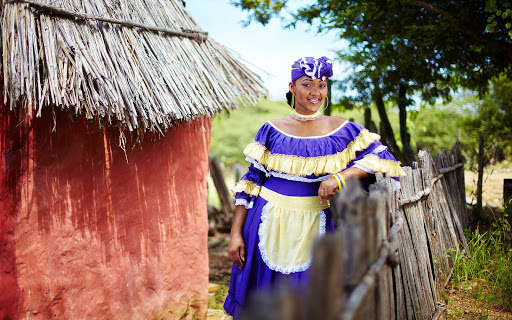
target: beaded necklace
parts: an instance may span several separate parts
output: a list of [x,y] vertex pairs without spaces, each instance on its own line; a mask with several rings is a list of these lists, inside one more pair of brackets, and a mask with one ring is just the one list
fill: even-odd
[[295,109],[293,109],[291,115],[296,119],[300,121],[312,121],[318,119],[321,115],[320,111],[318,109],[314,114],[308,115],[306,115],[298,113]]

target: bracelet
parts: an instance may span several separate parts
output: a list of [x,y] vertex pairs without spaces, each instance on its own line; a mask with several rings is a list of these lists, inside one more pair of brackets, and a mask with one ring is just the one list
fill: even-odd
[[342,184],[340,180],[340,179],[337,174],[331,176],[333,177],[337,181],[338,187],[335,191],[339,193],[339,191],[340,193],[342,188]]
[[334,191],[338,192],[342,192],[340,191],[346,186],[346,182],[344,178],[341,174],[335,174],[331,176],[336,180],[338,184],[338,188]]
[[336,174],[336,177],[337,175],[340,179],[342,184],[343,189],[346,185],[346,182],[344,178],[341,174]]

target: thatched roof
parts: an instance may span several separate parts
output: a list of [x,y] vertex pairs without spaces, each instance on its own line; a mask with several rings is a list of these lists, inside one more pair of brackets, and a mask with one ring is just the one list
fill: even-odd
[[47,109],[59,108],[98,119],[105,125],[117,125],[131,131],[164,131],[178,123],[204,116],[211,116],[224,109],[236,108],[239,100],[254,104],[265,90],[259,78],[238,61],[233,55],[203,32],[178,0],[1,0],[2,64],[4,103],[9,101],[11,110],[19,101],[26,107],[32,107],[38,116]]

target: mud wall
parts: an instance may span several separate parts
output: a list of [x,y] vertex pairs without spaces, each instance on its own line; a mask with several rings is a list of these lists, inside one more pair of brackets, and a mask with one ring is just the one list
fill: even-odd
[[146,136],[142,145],[136,145],[127,138],[126,155],[119,146],[119,130],[115,128],[100,130],[98,124],[83,117],[73,118],[63,112],[48,112],[40,118],[12,111],[0,104],[0,213],[0,319],[146,319],[150,318],[177,319],[189,308],[189,317],[203,318],[206,311],[208,276],[206,186],[210,132],[210,120],[200,120],[180,126],[163,136]]

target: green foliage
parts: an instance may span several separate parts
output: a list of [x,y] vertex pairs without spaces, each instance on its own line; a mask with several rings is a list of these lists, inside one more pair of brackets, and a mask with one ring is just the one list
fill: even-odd
[[478,116],[482,123],[480,131],[487,133],[491,132],[493,137],[499,140],[508,140],[508,144],[511,144],[512,130],[512,81],[505,77],[501,77],[492,81],[491,90],[491,94],[487,94],[480,105],[478,112]]
[[287,1],[265,0],[241,0],[237,1],[231,1],[234,5],[245,9],[253,11],[253,16],[249,17],[248,21],[245,22],[245,24],[249,24],[254,19],[260,22],[264,25],[267,24],[270,19],[281,11],[284,7]]
[[511,232],[510,224],[507,223],[505,213],[502,218],[496,220],[493,231],[480,233],[478,229],[471,234],[467,234],[470,255],[457,250],[451,253],[451,257],[453,262],[453,268],[452,286],[460,289],[464,289],[470,281],[477,282],[482,280],[491,287],[492,294],[483,294],[480,286],[476,293],[477,298],[489,303],[501,303],[508,311],[512,311],[512,276],[510,271],[512,270],[512,249],[505,242],[505,235],[510,236]]
[[219,160],[227,164],[241,163],[245,160],[242,152],[245,147],[252,141],[258,129],[267,121],[274,118],[279,118],[288,115],[291,109],[285,102],[274,102],[263,98],[255,107],[244,107],[237,110],[234,110],[229,113],[223,113],[215,117],[212,124],[212,136],[210,149],[210,153],[219,157]]
[[476,159],[477,149],[477,137],[480,132],[484,134],[488,160],[492,157],[499,161],[501,157],[496,153],[502,153],[504,156],[512,154],[512,81],[505,77],[500,77],[495,79],[491,83],[489,93],[482,96],[478,96],[474,95],[467,98],[466,111],[469,111],[462,123],[463,130],[474,140],[474,148],[468,150],[468,155],[470,159]]
[[[417,148],[420,149],[427,147],[433,155],[439,154],[443,149],[450,150],[454,145],[465,118],[469,115],[463,110],[456,110],[453,104],[449,106],[438,106],[426,107],[420,112],[418,112],[417,118],[411,122],[415,125],[411,129],[412,138]],[[461,138],[463,146],[472,146],[474,143],[474,137],[467,135],[465,131]]]
[[[264,24],[283,11],[291,14],[287,21],[290,26],[303,22],[317,26],[319,32],[328,29],[336,30],[350,45],[349,50],[341,53],[340,57],[355,64],[356,68],[351,78],[361,97],[365,97],[365,89],[373,87],[369,79],[378,79],[388,92],[395,91],[399,82],[407,82],[409,92],[420,91],[425,101],[432,101],[437,97],[449,98],[449,87],[460,84],[484,92],[491,78],[509,69],[512,62],[511,38],[502,36],[507,32],[506,22],[491,21],[490,12],[499,13],[499,19],[511,19],[509,1],[501,1],[489,0],[485,3],[478,0],[458,1],[367,0],[359,1],[321,0],[311,1],[304,5],[296,5],[294,10],[285,10],[288,4],[296,1],[244,0],[233,0],[232,3],[245,10],[250,11],[252,19]],[[493,33],[488,31],[488,24],[494,25]]]
[[459,134],[459,130],[464,153],[468,161],[468,167],[475,167],[478,150],[478,133],[481,132],[485,134],[487,159],[494,158],[495,162],[503,160],[496,154],[501,152],[503,159],[512,154],[512,82],[504,77],[493,80],[488,93],[481,95],[470,92],[460,95],[448,105],[438,105],[430,107],[424,106],[418,114],[416,119],[410,117],[412,123],[411,130],[412,138],[418,149],[428,147],[432,154],[437,154],[443,149],[450,149]]
[[505,34],[512,38],[512,32],[511,28],[512,24],[512,4],[506,0],[502,0],[498,5],[497,0],[486,0],[485,11],[491,14],[487,19],[487,23],[486,30],[492,33],[496,33]]

